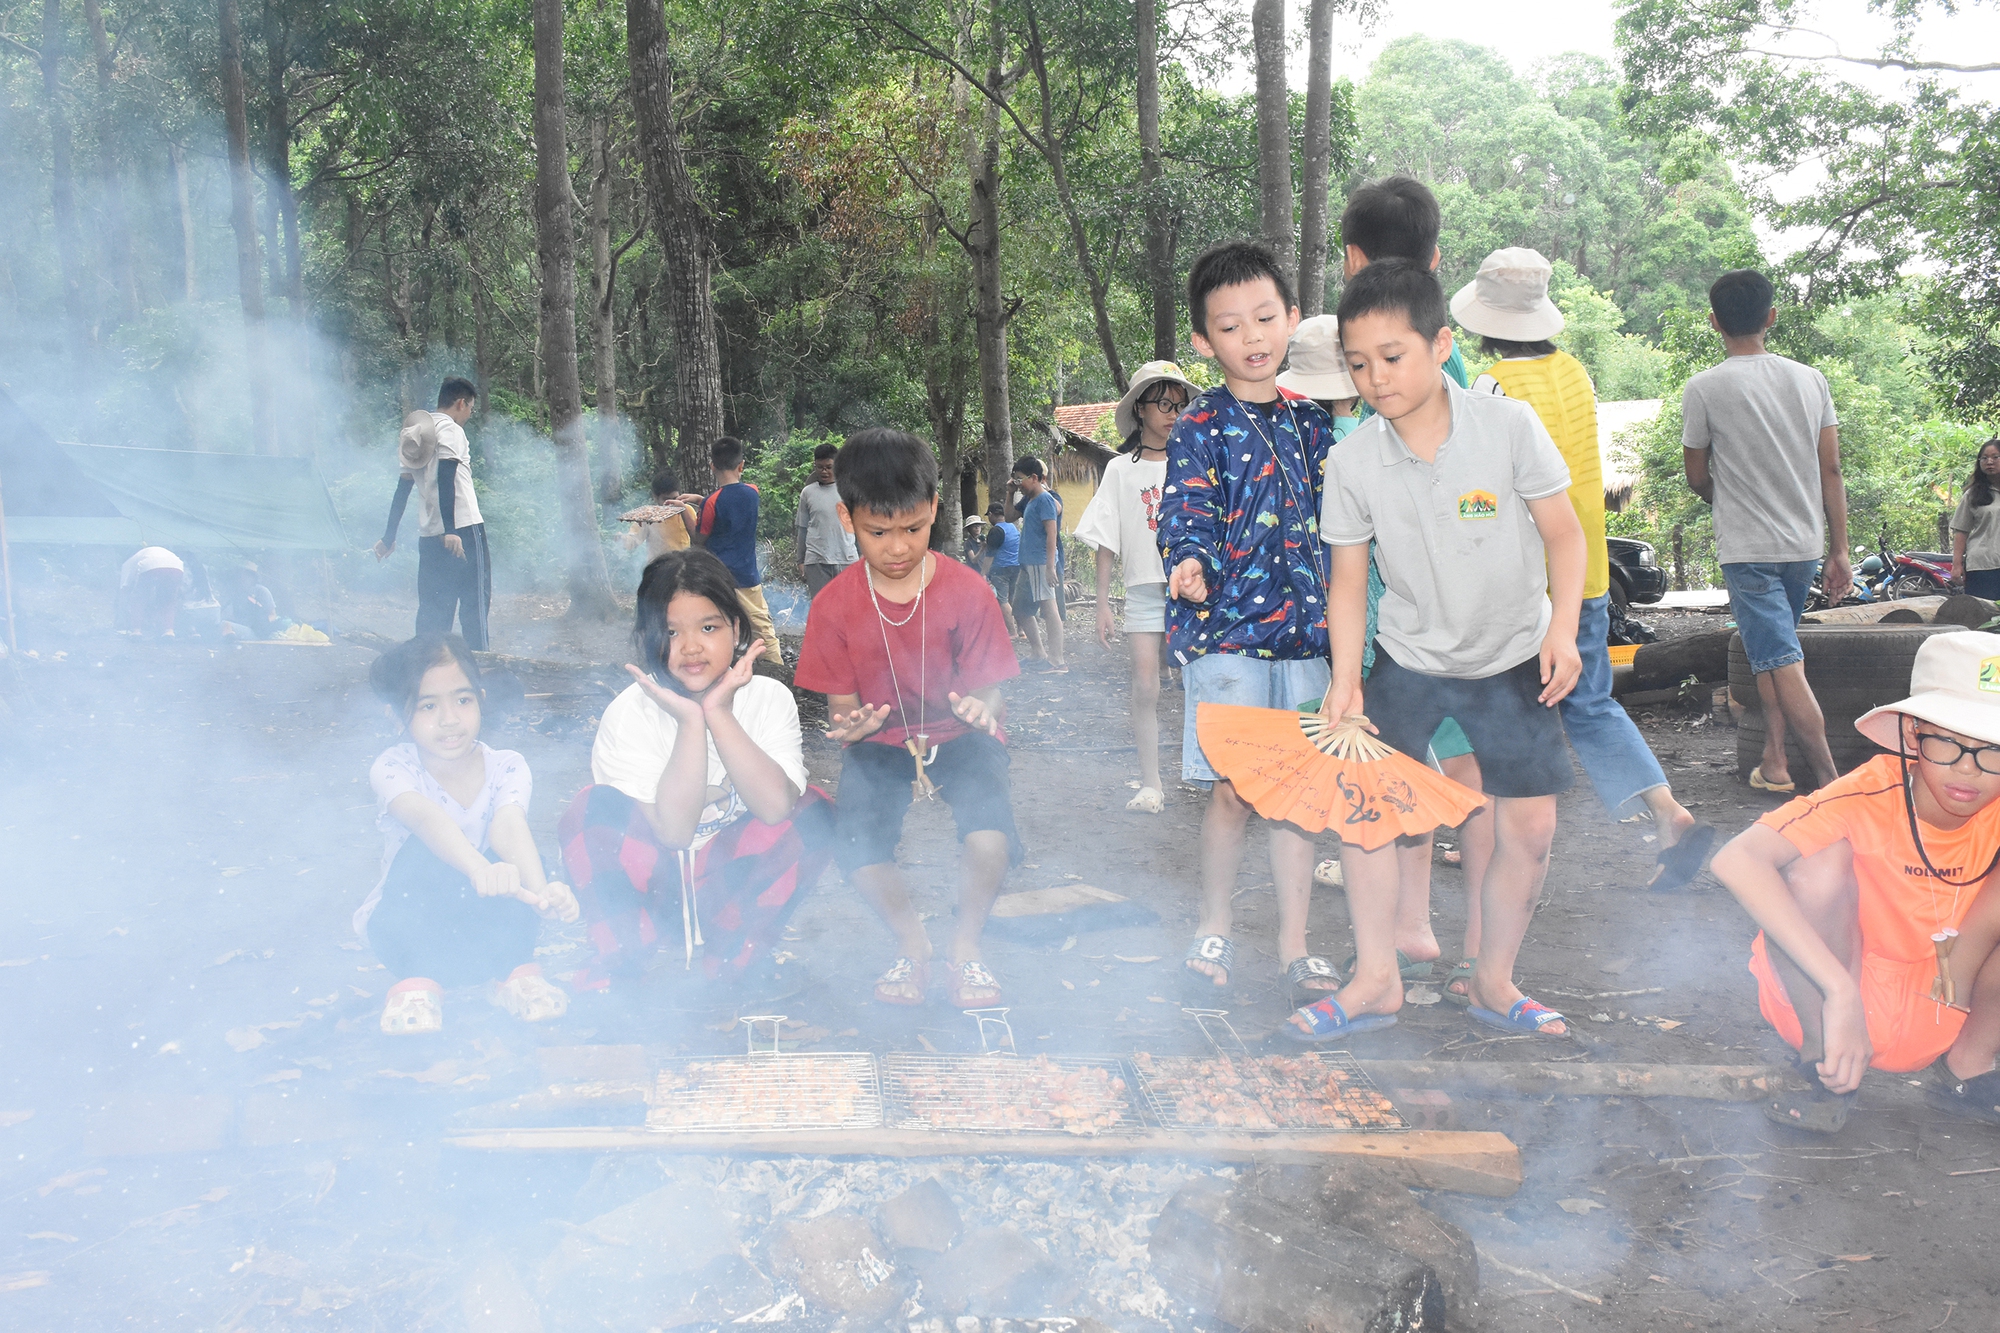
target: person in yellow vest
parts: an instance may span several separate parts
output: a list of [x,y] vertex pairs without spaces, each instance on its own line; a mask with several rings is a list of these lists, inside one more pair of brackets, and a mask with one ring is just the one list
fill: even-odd
[[1481,336],[1484,353],[1501,357],[1472,385],[1472,391],[1507,396],[1532,406],[1568,464],[1571,480],[1568,496],[1586,535],[1587,564],[1577,642],[1583,670],[1574,691],[1560,702],[1566,730],[1602,804],[1617,817],[1636,799],[1650,812],[1661,846],[1650,887],[1659,892],[1682,888],[1698,874],[1716,834],[1675,800],[1661,766],[1623,708],[1611,698],[1612,675],[1607,646],[1610,580],[1594,388],[1585,367],[1551,340],[1564,328],[1564,316],[1548,296],[1552,265],[1538,251],[1525,248],[1505,248],[1488,255],[1475,276],[1451,301],[1452,316],[1468,333]]

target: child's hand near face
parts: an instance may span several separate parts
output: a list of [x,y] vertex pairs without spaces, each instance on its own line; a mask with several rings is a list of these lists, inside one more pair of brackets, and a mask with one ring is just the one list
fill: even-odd
[[827,738],[844,745],[860,741],[880,730],[890,716],[890,705],[869,706],[858,702],[849,712],[831,712],[829,725],[825,733]]
[[997,713],[987,701],[976,694],[962,696],[952,692],[948,697],[955,715],[964,723],[991,736],[996,736],[1000,725]]
[[703,696],[700,702],[703,709],[710,714],[730,712],[735,694],[754,675],[754,667],[763,649],[763,640],[759,638],[752,641],[742,654]]
[[688,697],[661,685],[650,675],[637,666],[627,663],[625,668],[649,697],[681,725],[701,722],[703,714],[702,701]]

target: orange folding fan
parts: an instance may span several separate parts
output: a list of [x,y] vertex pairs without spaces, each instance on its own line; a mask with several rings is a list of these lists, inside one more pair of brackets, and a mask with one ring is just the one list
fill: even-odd
[[1197,732],[1202,751],[1212,767],[1235,786],[1236,793],[1265,818],[1289,822],[1314,833],[1332,828],[1344,841],[1372,851],[1399,836],[1422,834],[1441,826],[1456,826],[1483,803],[1483,796],[1388,746],[1366,730],[1367,718],[1355,714],[1335,722],[1315,712],[1204,703],[1198,705]]

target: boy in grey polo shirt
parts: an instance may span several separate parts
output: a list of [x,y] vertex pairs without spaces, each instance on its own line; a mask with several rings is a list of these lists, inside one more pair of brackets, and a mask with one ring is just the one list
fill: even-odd
[[[1807,680],[1797,628],[1823,549],[1826,553],[1823,587],[1837,601],[1853,582],[1847,552],[1846,506],[1836,416],[1825,377],[1817,370],[1766,351],[1765,338],[1775,319],[1772,284],[1753,269],[1726,272],[1710,289],[1711,324],[1723,337],[1725,360],[1689,379],[1683,391],[1684,467],[1691,489],[1713,506],[1717,553],[1767,723],[1763,759],[1750,775],[1751,786],[1784,794],[1798,790],[1785,751],[1788,729],[1795,735],[1820,787],[1838,776],[1825,736],[1824,717]],[[1822,544],[1822,524],[1831,535],[1830,549]]]
[[[1472,395],[1448,381],[1441,368],[1453,350],[1443,294],[1433,274],[1405,260],[1376,262],[1350,281],[1340,301],[1341,340],[1356,386],[1377,414],[1343,440],[1330,456],[1321,532],[1333,549],[1330,619],[1334,668],[1324,707],[1336,716],[1362,713],[1361,673],[1370,541],[1386,588],[1379,607],[1375,666],[1367,684],[1367,713],[1383,741],[1419,759],[1444,716],[1458,718],[1478,759],[1485,790],[1494,800],[1496,850],[1477,895],[1481,939],[1468,988],[1472,1017],[1493,1027],[1528,1035],[1567,1036],[1562,1016],[1523,995],[1513,981],[1514,962],[1540,893],[1556,820],[1556,796],[1574,780],[1556,703],[1574,687],[1581,668],[1575,641],[1585,569],[1585,538],[1567,497],[1569,469],[1532,408],[1510,399]],[[1393,845],[1369,853],[1344,843],[1341,858],[1358,954],[1354,975],[1338,994],[1297,1011],[1291,1022],[1300,1040],[1328,1040],[1391,1022],[1403,996],[1392,939],[1399,878]]]

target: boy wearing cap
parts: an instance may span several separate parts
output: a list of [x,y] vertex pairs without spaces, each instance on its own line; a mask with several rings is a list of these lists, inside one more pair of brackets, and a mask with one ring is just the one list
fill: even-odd
[[2000,967],[1991,962],[2000,934],[2000,894],[1993,889],[2000,844],[2000,635],[1967,631],[1929,637],[1915,656],[1910,697],[1864,714],[1856,729],[1894,753],[1877,756],[1818,790],[1770,812],[1717,853],[1711,869],[1760,927],[1749,956],[1763,1016],[1800,1055],[1794,1078],[1766,1104],[1766,1115],[1779,1123],[1832,1134],[1843,1125],[1866,1068],[1903,1073],[1930,1067],[1927,1101],[1956,1114],[2000,1124]]
[[[1451,315],[1466,332],[1480,336],[1484,353],[1500,357],[1472,387],[1472,391],[1513,398],[1534,408],[1570,470],[1569,501],[1584,531],[1587,564],[1576,644],[1583,669],[1576,689],[1560,703],[1566,730],[1603,806],[1618,818],[1632,800],[1644,801],[1662,845],[1649,887],[1658,892],[1682,888],[1697,874],[1716,833],[1674,800],[1667,777],[1628,714],[1611,697],[1612,675],[1608,649],[1610,579],[1594,388],[1583,364],[1551,342],[1564,326],[1564,316],[1548,295],[1552,265],[1533,248],[1504,248],[1485,258],[1474,280],[1453,296]],[[1466,954],[1477,956],[1477,913],[1468,919]]]
[[1109,593],[1113,560],[1122,562],[1126,594],[1123,623],[1132,659],[1131,711],[1140,771],[1140,789],[1125,808],[1155,815],[1164,809],[1164,790],[1159,767],[1157,702],[1160,690],[1160,654],[1166,626],[1166,573],[1158,547],[1159,507],[1166,476],[1167,445],[1175,423],[1197,390],[1172,361],[1152,361],[1140,366],[1116,408],[1115,424],[1126,446],[1109,464],[1075,531],[1078,538],[1096,548],[1097,636],[1107,649],[1112,626]]

